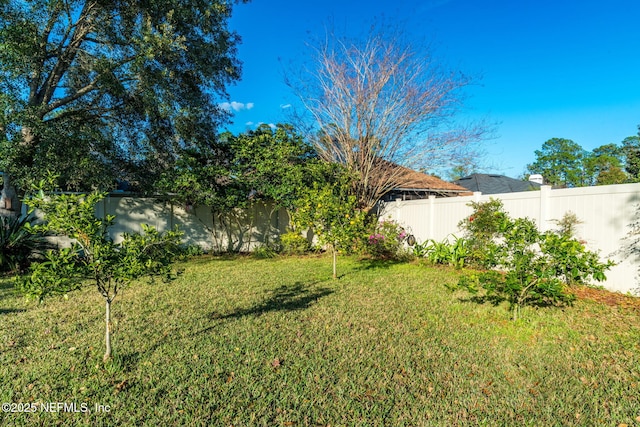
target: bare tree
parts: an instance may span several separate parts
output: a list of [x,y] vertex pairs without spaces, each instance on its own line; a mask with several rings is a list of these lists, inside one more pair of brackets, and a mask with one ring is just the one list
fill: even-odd
[[313,139],[318,152],[326,161],[342,163],[359,178],[354,185],[354,190],[363,209],[370,210],[380,198],[392,189],[408,185],[412,175],[400,166],[424,169],[432,169],[445,166],[453,159],[459,160],[469,154],[470,142],[478,141],[486,131],[483,125],[454,127],[452,119],[462,105],[463,95],[460,90],[472,83],[471,79],[460,73],[447,71],[437,64],[432,56],[414,48],[397,32],[381,27],[374,27],[365,41],[345,39],[330,33],[325,41],[312,48],[314,53],[314,64],[306,77],[289,84],[296,92],[311,115],[317,129]]

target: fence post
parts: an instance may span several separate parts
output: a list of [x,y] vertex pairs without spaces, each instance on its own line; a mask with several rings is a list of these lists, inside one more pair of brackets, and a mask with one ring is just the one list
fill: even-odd
[[435,211],[435,202],[436,196],[434,195],[430,195],[428,196],[429,204],[429,215],[428,222],[429,220],[428,231],[428,238],[432,239],[434,238],[435,218],[434,219]]
[[540,186],[540,207],[538,228],[540,232],[544,232],[548,230],[548,225],[550,205],[550,200],[551,186],[547,185]]
[[394,218],[391,218],[397,223],[401,223],[402,219],[401,211],[402,199],[400,198],[396,198],[395,201],[395,205]]

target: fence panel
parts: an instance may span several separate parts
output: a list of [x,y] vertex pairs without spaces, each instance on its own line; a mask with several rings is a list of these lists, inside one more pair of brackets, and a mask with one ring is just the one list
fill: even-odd
[[618,263],[607,275],[607,281],[602,284],[607,288],[616,291],[640,293],[640,286],[637,279],[637,272],[640,265],[640,258],[632,254],[632,241],[629,237],[632,224],[640,219],[640,183],[567,189],[553,189],[544,185],[540,191],[487,195],[476,193],[472,196],[389,202],[382,205],[379,210],[383,216],[392,218],[411,231],[420,242],[430,239],[442,240],[449,235],[460,235],[458,223],[472,212],[468,204],[472,201],[488,201],[491,197],[502,200],[505,210],[513,217],[528,217],[536,221],[540,230],[545,231],[557,227],[556,221],[569,211],[574,212],[582,222],[577,228],[577,236],[585,241],[588,249],[600,252],[601,257],[611,259]]
[[[586,241],[587,249],[599,251],[603,258],[610,258],[618,263],[607,275],[608,280],[602,284],[610,290],[640,293],[637,273],[640,266],[640,257],[632,252],[633,239],[628,238],[633,223],[640,222],[640,184],[616,185],[567,189],[554,189],[544,186],[538,191],[492,195],[476,193],[472,196],[401,201],[380,203],[379,214],[397,221],[415,235],[419,243],[431,238],[440,241],[451,235],[462,235],[457,224],[472,212],[469,201],[487,201],[491,198],[501,199],[507,212],[513,217],[529,217],[536,221],[541,231],[556,228],[555,220],[559,220],[568,211],[574,212],[582,222],[577,228],[577,236]],[[199,207],[188,213],[184,207],[167,200],[111,194],[97,206],[97,215],[113,214],[117,217],[110,236],[118,242],[124,232],[140,232],[142,222],[163,231],[178,225],[184,231],[186,243],[198,245],[205,249],[221,251],[250,251],[262,244],[274,241],[278,235],[286,231],[288,216],[283,209],[278,210],[269,205],[257,203],[247,210],[237,210],[214,216],[209,207]],[[60,239],[62,245],[69,243]]]

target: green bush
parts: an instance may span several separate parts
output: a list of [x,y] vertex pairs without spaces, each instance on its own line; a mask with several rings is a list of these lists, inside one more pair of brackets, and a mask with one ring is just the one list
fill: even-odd
[[[579,283],[586,283],[590,279],[601,281],[605,279],[604,272],[614,265],[610,260],[603,264],[596,253],[587,251],[581,242],[573,238],[567,232],[539,232],[536,225],[531,219],[525,218],[511,219],[502,209],[502,204],[492,201],[485,204],[473,204],[477,211],[467,220],[467,229],[470,235],[478,237],[484,243],[484,254],[474,259],[486,267],[494,267],[501,271],[494,270],[479,272],[462,278],[455,288],[462,288],[472,293],[476,293],[483,288],[487,296],[507,300],[513,313],[513,319],[517,318],[521,307],[530,304],[559,305],[572,303],[574,297],[568,285]],[[490,232],[486,232],[469,225],[478,217],[482,218],[488,215]]]
[[257,247],[251,252],[251,256],[258,259],[266,259],[275,258],[278,254],[278,250],[271,245],[267,244],[262,244]]
[[430,241],[425,241],[427,242],[419,243],[415,243],[412,248],[412,252],[415,257],[422,258],[426,257],[428,253],[429,249]]
[[462,268],[465,264],[466,260],[469,255],[469,245],[466,239],[453,236],[454,241],[452,242],[447,238],[440,242],[433,239],[428,241],[424,250],[426,258],[432,263],[435,264],[449,265],[458,268]]
[[186,245],[186,244],[181,246],[181,252],[182,258],[187,259],[193,257],[201,256],[205,254],[205,253],[204,249],[200,246],[196,244],[192,244]]
[[377,259],[403,259],[408,251],[404,251],[403,243],[407,236],[406,230],[393,220],[384,220],[378,222],[371,231],[365,245],[365,252],[370,256]]
[[52,248],[52,244],[47,241],[44,233],[36,231],[30,225],[31,217],[8,217],[0,216],[0,271],[5,272],[21,272],[26,270],[31,262],[35,257],[43,255],[46,250]]
[[606,279],[605,272],[616,264],[608,259],[606,263],[601,263],[598,254],[594,252],[586,250],[583,241],[579,241],[564,234],[556,234],[552,232],[548,232],[544,234],[540,244],[542,251],[548,254],[552,257],[556,272],[557,277],[561,278],[565,284],[570,286],[581,285],[588,285],[591,278],[597,281],[602,281]]
[[553,258],[548,254],[538,250],[537,245],[542,241],[543,237],[538,231],[535,223],[527,218],[519,218],[515,220],[505,218],[500,231],[502,239],[501,243],[489,242],[492,247],[501,271],[484,271],[462,278],[457,285],[473,293],[477,293],[480,288],[484,289],[488,297],[495,297],[508,301],[513,314],[513,320],[517,319],[521,307],[530,304],[543,304],[550,305],[571,303],[574,297],[568,290],[557,276],[556,265]]
[[311,245],[307,239],[299,233],[294,231],[290,231],[285,233],[280,236],[280,241],[282,248],[282,252],[287,255],[301,255],[311,250]]
[[487,268],[495,266],[493,254],[490,251],[489,247],[500,234],[501,226],[508,217],[503,208],[502,200],[492,198],[487,202],[470,202],[469,206],[473,208],[473,213],[459,222],[458,226],[463,230],[465,238],[467,242],[468,256],[468,263],[474,265]]

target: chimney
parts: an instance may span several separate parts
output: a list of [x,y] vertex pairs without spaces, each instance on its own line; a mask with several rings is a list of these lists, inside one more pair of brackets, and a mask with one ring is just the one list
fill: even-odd
[[529,181],[532,182],[537,183],[541,185],[544,183],[543,178],[544,177],[540,174],[533,174],[529,176]]

